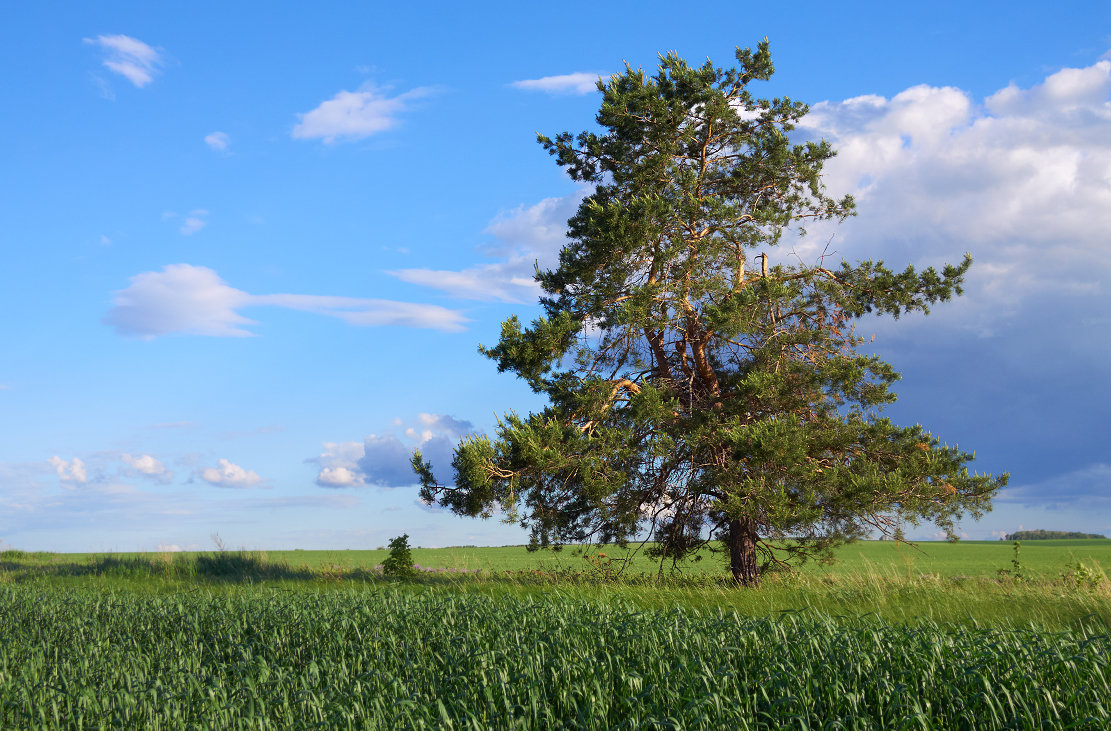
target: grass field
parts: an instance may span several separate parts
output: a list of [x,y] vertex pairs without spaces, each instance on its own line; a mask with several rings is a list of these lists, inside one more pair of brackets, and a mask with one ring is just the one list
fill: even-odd
[[636,562],[618,579],[611,575],[620,550],[531,554],[520,547],[417,549],[412,557],[421,566],[446,569],[399,582],[375,571],[386,551],[215,552],[188,554],[0,554],[0,728],[725,728],[1111,728],[1111,590],[1101,567],[1111,565],[1111,541],[1023,542],[1016,576],[1011,543],[928,543],[915,548],[871,541],[844,548],[835,566],[812,566],[793,576],[769,576],[760,590],[734,588],[726,582],[720,556],[709,555],[682,574],[656,578],[654,564]]
[[[943,577],[996,575],[1000,568],[1011,568],[1013,544],[1005,541],[921,542],[914,547],[890,541],[864,541],[840,548],[836,563],[827,567],[812,563],[801,567],[800,572],[805,576],[856,575],[864,573],[890,574],[911,577],[923,574],[935,574]],[[494,571],[540,569],[579,569],[583,563],[581,552],[574,547],[558,552],[529,552],[523,546],[485,548],[469,547],[413,550],[414,561],[424,566]],[[1111,540],[1048,540],[1021,543],[1020,561],[1033,575],[1060,573],[1066,564],[1079,560],[1111,568]],[[389,552],[382,551],[273,551],[266,554],[273,559],[310,568],[332,565],[348,568],[369,567],[380,564]],[[702,552],[700,561],[686,562],[681,569],[688,574],[723,574],[724,558],[707,550]],[[630,567],[631,572],[656,572],[660,564],[637,553]],[[601,552],[608,558],[620,560],[633,553],[613,546],[590,550],[591,556]]]
[[[993,576],[1001,569],[1011,569],[1013,544],[1002,541],[920,542],[912,546],[886,541],[863,541],[839,548],[834,565],[824,566],[813,563],[802,566],[798,572],[805,576],[842,576],[868,574],[909,577],[932,574],[942,577]],[[632,555],[630,573],[657,572],[659,564],[635,552],[636,545],[627,550],[609,546],[585,551],[580,547],[569,547],[560,552],[544,551],[530,552],[523,546],[485,547],[417,548],[412,551],[414,561],[421,566],[492,572],[539,570],[580,570],[584,567],[583,552],[596,557],[600,551],[609,559],[620,560]],[[1067,564],[1079,561],[1111,569],[1111,539],[1027,541],[1021,544],[1020,561],[1032,575],[1047,576],[1059,574]],[[266,556],[269,561],[314,570],[330,567],[348,569],[368,569],[382,563],[389,551],[380,550],[305,551],[254,551]],[[701,560],[685,562],[681,568],[685,575],[722,575],[725,569],[722,556],[705,549],[701,554]],[[157,555],[124,553],[100,554],[40,554],[45,561],[82,563],[105,557],[121,558]]]

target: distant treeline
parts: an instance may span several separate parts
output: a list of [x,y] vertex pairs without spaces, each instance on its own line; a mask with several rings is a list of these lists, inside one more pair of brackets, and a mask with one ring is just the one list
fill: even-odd
[[1106,539],[1105,535],[1077,532],[1073,532],[1046,530],[1025,530],[1005,535],[1003,540],[1012,541],[1035,540],[1062,539]]

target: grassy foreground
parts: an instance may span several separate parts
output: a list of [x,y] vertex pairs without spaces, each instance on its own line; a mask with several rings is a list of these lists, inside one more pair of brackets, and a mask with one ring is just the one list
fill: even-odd
[[891,544],[860,544],[846,549],[847,561],[789,576],[770,576],[759,591],[728,586],[716,556],[694,565],[716,569],[660,578],[637,565],[615,579],[620,554],[530,554],[519,548],[420,550],[413,557],[423,566],[444,568],[398,582],[373,569],[386,552],[333,552],[68,555],[0,552],[0,728],[597,728],[1068,728],[1111,728],[1111,591],[1101,566],[1111,542],[1062,541],[1063,545],[1022,545],[1017,568],[1010,544],[931,544],[905,561]]
[[1103,728],[1109,716],[1111,638],[1099,624],[1062,632],[943,627],[927,622],[909,628],[868,618],[837,622],[808,613],[766,619],[673,610],[648,612],[616,602],[602,610],[596,603],[491,597],[439,592],[410,593],[392,588],[314,593],[262,589],[158,595],[11,585],[0,590],[0,726],[7,728],[468,728],[472,729],[609,728]]

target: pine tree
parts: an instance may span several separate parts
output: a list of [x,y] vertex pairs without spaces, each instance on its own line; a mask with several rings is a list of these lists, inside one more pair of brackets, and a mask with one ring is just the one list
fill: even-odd
[[568,241],[554,270],[537,272],[544,314],[525,329],[515,316],[503,322],[500,343],[479,350],[547,398],[548,407],[525,418],[510,412],[500,422],[495,437],[469,436],[455,449],[453,485],[438,484],[420,452],[413,454],[423,499],[468,516],[488,516],[501,508],[530,531],[534,548],[588,540],[620,543],[643,538],[657,558],[679,560],[710,542],[722,541],[736,582],[757,586],[762,571],[829,556],[834,546],[869,535],[902,538],[904,525],[930,519],[951,535],[960,516],[981,517],[1008,476],[971,475],[966,466],[972,455],[942,444],[920,426],[899,427],[881,414],[899,374],[879,357],[862,353],[853,324],[866,315],[899,316],[958,295],[972,258],[937,270],[895,272],[876,261],[828,265],[772,256],[784,233],[813,221],[854,216],[854,200],[825,195],[821,168],[835,153],[825,141],[794,144],[788,135],[808,108],[787,98],[756,99],[748,87],[773,75],[767,39],[755,51],[738,49],[736,68],[692,67],[673,54],[662,57],[654,77],[632,67],[598,85],[603,97],[596,119],[602,131],[538,138],[572,178],[595,186],[568,223]]

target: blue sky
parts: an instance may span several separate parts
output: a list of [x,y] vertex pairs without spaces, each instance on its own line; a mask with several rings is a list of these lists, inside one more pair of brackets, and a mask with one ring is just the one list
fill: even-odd
[[[419,506],[406,459],[414,445],[446,467],[452,444],[466,431],[490,431],[503,411],[538,409],[537,397],[476,353],[477,343],[494,343],[505,316],[537,314],[531,268],[555,262],[565,221],[583,194],[535,143],[535,134],[590,128],[599,99],[590,81],[629,65],[653,68],[660,51],[730,64],[734,49],[769,37],[777,73],[761,92],[807,101],[813,109],[801,132],[828,138],[842,154],[827,166],[827,189],[857,195],[859,217],[789,244],[803,256],[830,239],[846,259],[882,258],[895,268],[976,257],[965,297],[921,318],[861,323],[878,350],[905,374],[891,415],[898,423],[922,423],[942,440],[976,452],[979,471],[1011,471],[1011,484],[984,520],[962,526],[968,538],[991,538],[1021,527],[1111,532],[1111,5],[1063,2],[1049,15],[1041,3],[793,3],[788,13],[769,3],[707,2],[694,11],[663,3],[423,4],[316,3],[297,9],[271,3],[35,3],[0,6],[0,181],[0,247],[0,336],[0,542],[32,551],[210,549],[215,533],[229,546],[253,548],[374,548],[403,532],[423,546],[524,543],[516,526],[458,518]],[[935,529],[922,525],[909,535],[929,540]]]

